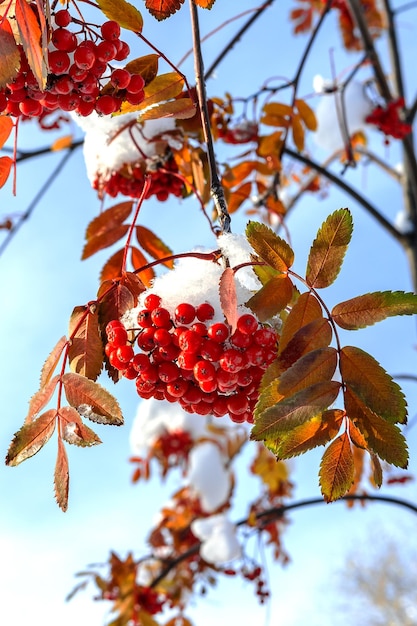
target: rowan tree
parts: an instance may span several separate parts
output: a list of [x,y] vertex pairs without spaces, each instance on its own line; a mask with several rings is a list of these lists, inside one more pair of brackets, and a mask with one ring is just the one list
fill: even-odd
[[[112,626],[188,625],[187,605],[194,592],[219,577],[238,576],[252,582],[261,604],[270,597],[263,564],[248,555],[248,536],[270,546],[277,563],[289,559],[281,540],[288,511],[317,501],[294,501],[292,476],[285,461],[324,445],[318,476],[323,502],[388,500],[417,512],[415,505],[373,492],[387,482],[407,481],[408,447],[402,430],[408,415],[406,397],[394,378],[350,333],[394,317],[417,313],[417,295],[397,289],[379,291],[373,277],[366,275],[366,249],[361,264],[367,290],[334,302],[333,283],[345,280],[350,289],[357,276],[339,275],[354,232],[353,212],[362,211],[405,250],[414,287],[417,280],[417,164],[412,134],[417,104],[407,93],[416,88],[403,62],[397,16],[413,8],[364,0],[301,0],[288,5],[288,21],[275,28],[292,28],[299,53],[294,60],[271,54],[272,40],[254,49],[250,37],[255,26],[278,15],[274,0],[236,11],[221,0],[189,0],[189,20],[180,19],[187,9],[182,0],[146,0],[138,6],[123,0],[73,1],[61,4],[44,1],[6,0],[1,3],[0,118],[0,181],[3,186],[11,176],[14,193],[19,194],[20,166],[54,150],[65,155],[22,216],[2,215],[3,252],[58,175],[65,176],[65,160],[83,144],[86,173],[97,196],[97,214],[86,226],[82,261],[111,248],[99,275],[97,293],[72,309],[68,333],[57,341],[41,369],[40,387],[30,399],[28,413],[10,445],[5,462],[12,467],[33,456],[54,437],[58,445],[54,482],[56,502],[64,512],[69,502],[68,446],[90,447],[102,442],[90,425],[122,426],[124,419],[118,400],[117,382],[125,378],[141,400],[132,433],[134,483],[181,470],[185,483],[162,508],[158,522],[149,530],[149,554],[109,555],[108,572],[89,571],[80,586],[93,581],[101,599],[112,603]],[[330,199],[334,188],[345,194],[345,206],[329,206],[328,215],[302,252],[292,243],[291,218],[299,203]],[[201,215],[201,230],[190,233],[190,249],[181,250],[161,235],[162,207],[168,205],[174,213],[180,204]],[[218,91],[213,77],[245,44],[257,58],[257,76],[232,82],[237,90]],[[231,517],[233,494],[244,477],[234,471],[236,457],[244,450],[253,455],[247,471],[260,479],[257,493],[248,497],[246,517],[237,520]],[[360,188],[357,173],[367,170],[395,187],[402,204],[393,215]],[[343,53],[343,68],[328,62],[333,74],[329,80],[320,77],[314,52],[328,26]],[[233,23],[237,31],[211,59],[204,57],[204,41],[217,35],[200,27],[209,13],[218,31]],[[47,147],[22,149],[19,142],[29,124],[38,126]],[[180,31],[191,52],[174,62],[172,44]],[[141,215],[150,201],[156,209],[152,229],[142,223]],[[156,19],[162,36],[149,39],[145,26]],[[83,140],[74,139],[74,123],[84,131]],[[306,256],[304,268],[299,269],[298,254]],[[213,243],[202,249],[208,234]]]

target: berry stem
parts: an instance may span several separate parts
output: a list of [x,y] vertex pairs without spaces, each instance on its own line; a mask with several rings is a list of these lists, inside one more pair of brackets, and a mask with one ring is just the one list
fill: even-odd
[[147,195],[151,185],[151,175],[145,174],[143,187],[142,192],[137,202],[137,203],[133,219],[128,232],[126,243],[124,248],[124,252],[121,270],[123,274],[125,271],[128,251],[130,246],[131,239],[142,204]]
[[172,255],[167,256],[149,263],[133,271],[133,273],[137,274],[160,264],[163,264],[169,261],[178,259],[183,258],[195,258],[208,261],[216,262],[223,256],[221,250],[215,250],[215,251],[208,253],[189,252],[185,253],[180,253]]

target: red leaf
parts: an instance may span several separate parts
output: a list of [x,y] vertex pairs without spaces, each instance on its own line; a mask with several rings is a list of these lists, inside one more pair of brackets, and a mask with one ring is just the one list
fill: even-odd
[[57,415],[56,409],[50,409],[44,413],[36,420],[23,425],[19,431],[15,434],[8,451],[6,458],[6,465],[15,466],[37,453],[45,444],[49,440],[53,433],[55,428],[55,419]]
[[40,388],[44,387],[49,381],[52,375],[55,370],[60,359],[63,351],[67,343],[67,339],[64,335],[57,343],[54,347],[51,352],[48,356],[42,368],[40,382]]
[[64,513],[68,507],[69,479],[69,473],[68,460],[65,447],[60,437],[58,440],[58,451],[54,474],[54,485],[55,495],[58,505]]
[[[137,248],[132,246],[131,251],[131,260],[133,267],[137,270],[142,267],[145,267],[148,263],[148,261],[141,251]],[[155,275],[153,268],[149,268],[142,271],[138,272],[140,278],[147,287],[150,286]]]
[[80,415],[86,417],[92,421],[104,424],[123,425],[123,417],[118,403],[114,397],[105,389],[100,385],[78,374],[72,373],[66,373],[62,378],[66,397],[70,405],[76,408]]
[[185,0],[145,0],[145,5],[148,10],[156,19],[160,21],[165,19],[173,15],[176,11],[180,9],[184,1]]
[[69,328],[69,334],[71,341],[68,352],[69,363],[71,370],[84,376],[92,380],[96,380],[101,372],[103,361],[103,347],[99,331],[98,312],[97,306],[79,306],[74,308],[71,316]]
[[25,419],[25,423],[29,423],[34,421],[40,410],[44,408],[48,403],[52,397],[59,379],[58,375],[53,378],[45,385],[40,388],[32,397],[30,401],[29,406],[28,413]]
[[[8,138],[14,126],[13,122],[11,118],[7,116],[0,116],[0,148],[4,145]],[[0,44],[1,42],[1,29],[0,31]]]
[[234,276],[234,272],[232,268],[226,268],[222,274],[220,279],[219,290],[220,300],[221,306],[227,321],[231,327],[233,333],[236,329],[238,315],[237,308],[237,303],[236,286]]
[[4,157],[0,157],[0,188],[3,187],[6,182],[8,178],[13,164],[13,160],[10,157],[6,156],[2,156]]
[[211,9],[215,2],[215,0],[193,0],[196,5],[202,8],[207,9]]
[[[136,234],[139,245],[151,256],[156,260],[164,259],[162,258],[172,255],[172,250],[156,235],[150,230],[144,226],[138,225],[136,228]],[[174,262],[172,259],[163,263],[172,270]]]
[[124,248],[120,249],[110,257],[103,267],[100,274],[100,281],[103,282],[112,280],[120,277],[122,272],[122,266],[124,255]]

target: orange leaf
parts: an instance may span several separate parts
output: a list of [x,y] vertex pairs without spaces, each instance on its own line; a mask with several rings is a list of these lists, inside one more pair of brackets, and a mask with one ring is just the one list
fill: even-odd
[[270,102],[265,104],[263,108],[263,112],[268,115],[281,116],[291,116],[293,112],[292,106],[282,103]]
[[226,268],[222,274],[220,279],[219,290],[220,300],[221,306],[227,321],[231,327],[233,333],[236,329],[237,319],[238,318],[237,307],[237,302],[236,287],[233,268]]
[[24,424],[18,432],[14,436],[9,448],[6,458],[6,465],[15,466],[37,453],[45,444],[49,440],[53,433],[55,428],[55,419],[57,414],[56,409],[50,409],[44,413],[34,421]]
[[124,255],[124,248],[120,249],[110,257],[103,267],[100,273],[100,281],[102,282],[118,278],[121,276],[122,270],[122,266]]
[[54,347],[51,352],[48,356],[42,368],[41,374],[40,385],[41,388],[45,386],[49,381],[60,359],[67,342],[66,336],[63,336],[57,343]]
[[[133,267],[137,270],[142,267],[145,267],[148,263],[148,261],[141,251],[137,248],[132,246],[131,249],[131,260]],[[153,268],[148,268],[138,272],[140,278],[148,288],[150,286],[155,275]]]
[[0,88],[3,88],[8,82],[12,82],[19,72],[20,62],[20,54],[14,37],[8,19],[5,19],[0,25]]
[[301,357],[289,368],[282,374],[278,381],[278,392],[284,396],[291,395],[300,390],[313,384],[331,379],[336,369],[338,359],[336,350],[332,347],[325,346],[309,352]]
[[143,27],[143,19],[141,13],[131,4],[125,0],[97,0],[97,4],[106,17],[110,20],[114,20],[123,28],[136,32],[141,32]]
[[228,210],[229,214],[231,214],[238,210],[242,203],[249,198],[252,190],[252,183],[248,182],[242,185],[230,193],[228,204]]
[[98,318],[98,310],[96,306],[79,306],[75,307],[71,315],[69,327],[69,334],[71,341],[68,352],[69,365],[71,370],[92,380],[96,380],[101,372],[103,361],[103,346],[99,331]]
[[72,145],[73,140],[73,136],[71,135],[66,135],[55,140],[51,146],[51,151],[59,151],[68,148]]
[[292,116],[292,134],[294,143],[300,153],[304,150],[304,129],[300,117],[297,113]]
[[91,429],[84,425],[77,410],[72,407],[66,406],[60,408],[58,412],[61,426],[62,436],[64,440],[71,444],[83,447],[88,447],[102,443],[98,436]]
[[196,112],[196,107],[193,101],[189,98],[180,98],[180,99],[162,103],[151,107],[150,109],[144,111],[140,116],[141,120],[159,119],[162,118],[171,117],[177,119],[187,119],[193,117]]
[[349,330],[354,330],[368,326],[392,316],[401,315],[411,315],[417,313],[417,295],[413,293],[383,291],[371,293],[356,297],[344,302],[335,305],[332,311],[332,316],[335,322],[342,328]]
[[65,447],[60,437],[58,440],[58,451],[54,474],[54,485],[55,497],[59,506],[64,513],[67,510],[68,506],[69,482],[69,471],[68,460]]
[[292,282],[286,275],[282,274],[271,279],[256,293],[252,296],[246,304],[256,315],[262,323],[266,321],[284,309],[290,301],[292,297],[294,287]]
[[[173,254],[171,249],[167,245],[163,243],[161,239],[150,230],[144,226],[138,225],[136,228],[137,241],[142,248],[156,260],[159,260]],[[174,260],[169,260],[164,262],[164,265],[171,269],[173,268]]]
[[353,483],[355,469],[353,456],[350,441],[346,432],[337,437],[328,447],[322,458],[319,475],[322,494],[327,502],[331,502],[343,496],[349,489]]
[[104,211],[90,222],[87,228],[86,235],[87,241],[94,237],[100,236],[101,235],[121,224],[129,217],[133,207],[133,201],[125,201],[114,206]]
[[257,254],[272,267],[280,271],[285,272],[293,264],[294,258],[294,253],[290,246],[271,229],[265,225],[261,223],[250,221],[247,226],[246,230],[246,234],[248,241]]
[[310,130],[315,131],[317,128],[317,120],[314,112],[305,101],[300,99],[296,99],[295,104],[298,110],[302,120],[306,127]]
[[280,355],[277,363],[282,370],[286,369],[296,362],[302,355],[319,348],[327,346],[330,344],[333,335],[331,326],[328,320],[321,317],[300,328],[294,335]]
[[[4,145],[8,138],[14,126],[13,122],[11,118],[7,116],[0,116],[0,148]],[[0,38],[1,36],[1,30],[0,32]]]
[[132,74],[140,74],[144,80],[146,85],[150,83],[157,76],[158,68],[159,54],[150,54],[138,58],[131,61],[126,64],[125,69],[129,71]]
[[45,385],[38,390],[31,398],[29,403],[29,407],[27,415],[25,419],[25,423],[29,423],[33,421],[37,416],[40,410],[44,408],[48,403],[52,397],[56,388],[60,376],[55,376]]
[[240,183],[255,170],[257,169],[257,161],[242,161],[233,167],[227,169],[227,173],[223,176],[223,182],[226,187],[230,188],[234,187]]
[[[145,98],[134,110],[142,110],[152,105],[167,101],[176,97],[182,92],[184,84],[184,79],[176,72],[171,72],[157,76],[144,88]],[[121,111],[123,113],[131,111],[131,107],[128,103],[123,103]]]
[[16,0],[16,20],[23,48],[30,67],[39,86],[40,90],[45,90],[48,73],[47,56],[47,48],[43,49],[41,42],[42,33],[35,13],[29,3],[24,0]]
[[10,157],[6,156],[2,156],[4,157],[0,157],[0,188],[3,187],[6,182],[8,178],[13,164],[13,160]]
[[292,308],[282,327],[279,345],[279,352],[281,354],[291,339],[299,329],[315,320],[323,318],[322,309],[316,297],[309,292],[307,292],[300,295],[297,301]]
[[180,9],[184,1],[185,0],[145,0],[145,5],[148,10],[156,19],[160,21],[165,19],[173,15],[176,11]]
[[124,420],[118,403],[114,397],[103,387],[97,383],[90,380],[79,374],[73,373],[65,373],[62,378],[66,397],[70,405],[76,408],[81,415],[95,422],[103,424],[122,425]]
[[110,230],[110,229],[103,233],[90,239],[84,246],[81,259],[84,260],[101,250],[112,245],[117,242],[125,236],[129,229],[129,225],[119,225]]
[[202,8],[207,9],[211,9],[215,2],[215,0],[193,0],[196,5]]

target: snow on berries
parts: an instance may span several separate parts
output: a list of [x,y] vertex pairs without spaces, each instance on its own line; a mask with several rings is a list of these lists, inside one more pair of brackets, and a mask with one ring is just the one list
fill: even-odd
[[[144,79],[139,75],[114,65],[126,59],[130,52],[128,44],[120,39],[120,27],[117,22],[110,20],[102,24],[99,30],[91,28],[72,17],[68,10],[60,9],[53,15],[48,52],[49,72],[45,88],[40,86],[30,67],[22,46],[18,46],[20,54],[20,67],[17,76],[0,90],[0,111],[16,117],[40,117],[57,109],[65,111],[75,111],[82,116],[88,116],[94,111],[100,114],[108,115],[120,110],[123,101],[138,105],[144,98]],[[36,12],[36,6],[32,5],[33,11]]]
[[182,132],[175,127],[175,121],[171,119],[148,120],[143,123],[137,121],[137,113],[130,113],[114,117],[108,116],[99,116],[94,113],[87,118],[75,116],[75,120],[85,131],[84,152],[87,174],[93,188],[97,190],[100,198],[107,194],[113,198],[119,193],[132,197],[140,197],[143,191],[146,174],[150,179],[150,185],[146,198],[155,195],[158,200],[165,201],[170,194],[178,197],[182,197],[184,186],[182,179],[177,176],[178,168],[171,151],[182,147]]
[[[193,258],[183,260],[173,271],[155,279],[153,287],[141,295],[138,307],[130,312],[124,319],[111,321],[106,328],[107,340],[105,351],[111,365],[129,379],[135,380],[137,393],[142,398],[178,402],[186,412],[221,417],[228,414],[234,423],[253,422],[253,413],[258,397],[259,384],[266,368],[275,359],[277,351],[276,328],[267,324],[261,324],[243,304],[239,304],[236,328],[232,329],[225,319],[220,303],[218,288],[223,268],[217,264]],[[239,303],[246,302],[259,285],[251,270],[243,269],[236,273],[237,298]],[[240,257],[249,259],[248,249],[242,246],[243,238],[230,235],[222,235],[218,242],[232,253],[234,247]]]

